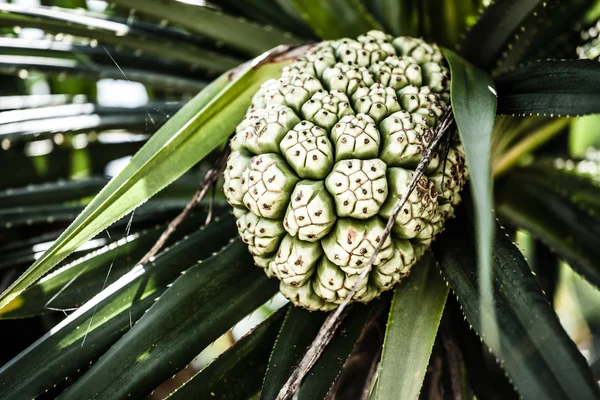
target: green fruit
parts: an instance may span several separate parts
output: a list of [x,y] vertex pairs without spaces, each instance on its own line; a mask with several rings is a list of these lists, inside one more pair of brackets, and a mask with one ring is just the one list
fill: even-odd
[[[391,236],[382,242],[386,223],[395,205],[405,192],[441,118],[449,107],[449,70],[437,46],[414,38],[393,38],[381,32],[371,31],[355,40],[344,39],[319,43],[285,69],[280,79],[267,81],[254,96],[246,117],[239,125],[231,142],[232,152],[224,173],[224,189],[227,200],[234,208],[240,234],[258,264],[268,276],[280,279],[280,291],[295,304],[311,310],[326,310],[338,307],[358,282],[358,289],[351,301],[368,302],[403,279],[426,250],[460,201],[460,193],[467,179],[463,149],[457,138],[452,140],[445,164],[437,153],[394,223]],[[363,282],[358,279],[380,243],[382,248]]]

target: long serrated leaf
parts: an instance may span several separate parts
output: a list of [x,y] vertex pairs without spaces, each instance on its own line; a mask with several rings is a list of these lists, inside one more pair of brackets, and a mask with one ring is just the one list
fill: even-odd
[[[597,261],[600,257],[600,220],[588,206],[578,200],[578,195],[596,199],[600,196],[600,188],[586,179],[577,179],[570,174],[555,170],[548,166],[544,168],[527,168],[516,170],[509,176],[506,184],[503,188],[503,198],[498,209],[501,216],[513,224],[529,231],[552,249],[580,274],[596,286],[600,288],[600,269]],[[571,180],[571,185],[562,185],[566,180]]]
[[[504,69],[513,67],[527,61],[551,58],[571,58],[575,55],[574,46],[566,57],[557,56],[552,46],[564,39],[563,34],[568,35],[575,31],[576,21],[580,21],[584,12],[592,6],[595,0],[573,0],[567,1],[551,0],[542,2],[523,22],[517,33],[515,33],[504,49],[495,67]],[[538,57],[543,51],[547,52],[545,57]]]
[[220,77],[200,93],[159,129],[119,174],[111,180],[45,254],[33,265],[8,289],[0,297],[0,309],[14,297],[32,283],[42,276],[71,252],[103,229],[135,208],[176,179],[218,146],[224,143],[242,118],[250,102],[251,98],[262,82],[279,74],[281,69],[291,61],[282,59],[277,62],[269,60],[248,68],[230,84],[231,75],[227,74]]
[[[0,246],[0,270],[14,268],[23,271],[27,266],[36,261],[61,233],[65,225],[57,221],[56,223],[17,227],[17,229],[5,231],[6,235],[3,241],[7,243]],[[176,208],[157,208],[150,204],[151,208],[142,208],[128,218],[123,219],[106,229],[104,233],[80,246],[69,256],[59,264],[65,265],[74,261],[78,258],[113,241],[117,241],[131,232],[138,232],[155,228],[161,224],[171,220],[182,209],[176,204]],[[213,205],[213,215],[221,215],[225,210],[229,210],[228,205],[224,199],[216,199]],[[159,194],[158,198],[169,197],[169,190]],[[202,209],[207,209],[210,201],[205,201],[200,204]],[[205,217],[200,221],[195,220],[196,226],[204,224]],[[40,235],[35,233],[40,229],[49,232]],[[194,193],[188,193],[182,196],[187,200]],[[25,240],[20,235],[29,235]],[[42,280],[29,287],[34,286]]]
[[[119,220],[105,230],[107,240],[117,240],[131,232],[138,232],[141,230],[153,228],[158,224],[166,222],[172,215],[167,214],[149,215],[144,216],[143,214],[141,219],[138,213],[130,217]],[[39,234],[33,231],[28,238],[14,240],[0,245],[0,253],[7,254],[21,250],[23,251],[28,250],[34,253],[43,251],[42,246],[44,250],[50,246],[54,240],[60,236],[63,230],[51,230]],[[217,215],[230,210],[229,205],[221,204],[221,200],[216,197],[214,210]],[[156,198],[161,198],[172,190],[176,191],[181,189],[168,187]],[[199,203],[203,207],[208,205],[207,201]],[[189,194],[183,196],[189,200]],[[34,249],[32,247],[39,244],[40,246]],[[198,188],[195,185],[194,189]]]
[[354,304],[330,342],[303,381],[297,395],[297,400],[309,400],[325,398],[332,387],[370,319],[374,316],[375,311],[386,298],[379,301],[373,301],[368,304]]
[[[43,250],[51,245],[52,241],[47,241],[42,243],[36,243],[28,248],[2,254],[0,261],[0,271],[10,273],[10,269],[15,269],[20,272],[37,259],[36,258],[43,252]],[[74,252],[67,259],[63,260],[69,262],[78,257],[81,257],[95,250],[100,248],[110,241],[106,238],[97,238],[89,241]],[[22,241],[14,240],[10,242],[20,244],[28,242],[26,241]],[[23,227],[21,230],[27,232],[27,227]],[[14,236],[18,236],[19,232],[14,232]],[[12,232],[8,230],[9,234]],[[55,238],[59,235],[57,234],[54,238]]]
[[179,61],[217,74],[239,65],[240,59],[219,53],[202,44],[190,43],[186,36],[179,34],[157,24],[143,24],[134,20],[93,13],[82,10],[73,10],[38,6],[33,8],[17,4],[8,4],[0,3],[0,22],[4,25],[13,24],[17,26],[25,26],[33,28],[39,28],[49,32],[70,34],[79,37],[95,39],[101,43],[125,47],[162,58]]
[[292,0],[292,2],[299,12],[302,17],[322,39],[336,39],[344,37],[356,37],[361,34],[373,29],[381,29],[374,17],[370,15],[362,3],[358,0]]
[[95,194],[107,183],[106,179],[98,177],[90,177],[92,178],[82,180],[62,181],[53,182],[37,185],[29,185],[25,187],[0,191],[0,208],[4,208],[20,206],[20,207],[39,204],[42,197],[44,203],[55,203],[80,199]]
[[168,17],[170,21],[184,27],[192,32],[201,34],[228,45],[250,56],[255,56],[281,44],[298,44],[302,42],[290,34],[272,28],[268,29],[258,24],[253,24],[246,20],[228,15],[213,8],[192,4],[160,0],[113,0],[115,4],[135,10],[159,18]]
[[[59,204],[58,205],[18,207],[4,208],[0,210],[0,226],[6,229],[29,225],[60,222],[68,222],[73,220],[84,209],[82,205]],[[151,200],[141,206],[137,213],[138,217],[150,214],[171,214],[175,211],[183,208],[187,202],[184,200]],[[82,242],[81,245],[86,242]]]
[[[494,283],[492,292],[481,292],[478,284],[479,276],[475,261],[476,257],[475,232],[472,219],[464,214],[449,224],[448,228],[434,244],[434,250],[452,290],[457,297],[468,320],[500,361],[523,399],[572,399],[574,395],[581,399],[600,399],[600,391],[582,355],[562,327],[553,309],[539,288],[523,256],[499,227],[495,230],[493,266]],[[497,323],[499,341],[488,341],[488,336],[482,329],[483,322],[491,318]],[[484,297],[493,297],[493,310],[480,308]]]
[[289,310],[284,321],[271,355],[268,368],[266,372],[261,393],[261,400],[271,400],[275,398],[291,374],[294,368],[299,362],[321,327],[327,315],[326,313],[316,312],[311,312],[299,307],[292,307]]
[[498,92],[498,114],[541,114],[553,116],[576,116],[596,113],[600,113],[600,62],[589,60],[564,60],[560,61],[540,61],[518,67],[512,71],[499,76],[495,79]]
[[41,279],[12,300],[7,307],[0,312],[0,319],[22,318],[45,314],[55,310],[71,311],[82,305],[102,290],[104,286],[112,283],[133,267],[138,260],[144,255],[147,248],[139,246],[149,247],[154,243],[164,228],[160,227],[150,231],[125,237],[120,240],[91,252]]
[[[72,375],[77,371],[93,362],[106,351],[139,319],[155,300],[179,274],[198,260],[208,256],[213,250],[213,246],[220,246],[227,242],[232,233],[224,224],[231,225],[231,221],[224,220],[202,230],[157,256],[155,260],[144,266],[138,266],[101,292],[55,327],[48,333],[0,369],[0,398],[33,398],[60,381]],[[231,264],[231,255],[225,251],[205,261],[208,267],[218,270]],[[8,307],[19,305],[10,302]],[[210,240],[210,246],[205,245]]]
[[588,13],[594,6],[596,0],[575,0],[566,2],[559,0],[553,0],[558,7],[546,20],[535,35],[530,41],[527,51],[523,57],[523,61],[536,60],[542,59],[550,57],[556,59],[570,58],[574,55],[573,50],[583,41],[580,33],[581,23],[589,23],[585,18]]
[[419,395],[448,294],[448,289],[437,268],[435,260],[431,253],[427,253],[418,264],[414,266],[409,277],[396,287],[388,320],[377,385],[374,400],[403,399],[417,399]]
[[[0,311],[0,319],[21,318],[44,314],[54,310],[73,310],[81,306],[104,288],[117,280],[133,268],[155,242],[166,228],[164,224],[153,228],[124,237],[89,253],[67,264],[52,272],[25,290],[10,303],[15,306],[8,306],[6,312]],[[192,231],[196,231],[202,224],[207,216],[203,213],[197,213],[184,221],[166,244],[170,245]],[[210,227],[211,230],[218,226],[224,238],[229,238],[235,236],[235,230],[230,227],[233,221],[229,216],[225,216]],[[195,244],[196,234],[178,244],[178,249],[183,249],[186,243]],[[195,254],[189,254],[192,259]]]
[[[167,59],[157,59],[156,57],[116,46],[88,44],[78,42],[72,43],[55,40],[26,38],[0,37],[0,54],[9,55],[21,55],[49,57],[59,57],[79,60],[116,68],[114,61],[118,60],[118,64],[121,68],[126,67],[150,71],[158,71],[174,75],[200,79],[210,77],[187,64]],[[82,92],[74,92],[73,97]]]
[[483,10],[476,23],[467,33],[460,44],[460,54],[468,60],[480,67],[486,69],[493,66],[503,47],[521,25],[526,18],[538,7],[542,4],[543,0],[496,0]]
[[141,397],[148,394],[169,377],[185,366],[204,348],[226,331],[235,323],[269,299],[277,290],[277,282],[266,278],[263,271],[255,267],[245,245],[237,240],[222,250],[218,263],[208,261],[192,267],[171,286],[148,311],[88,372],[65,391],[59,398],[63,400],[74,399],[96,399],[134,397]]
[[[477,230],[477,263],[480,273],[480,287],[483,292],[490,292],[492,283],[491,265],[494,222],[491,168],[491,156],[492,136],[496,110],[496,95],[493,82],[490,76],[449,50],[443,50],[450,65],[452,78],[451,85],[451,100],[454,114],[460,137],[466,153],[466,160],[470,178],[471,195],[475,206],[475,215]],[[492,305],[485,302],[490,299],[486,297],[480,307],[490,309]],[[490,326],[490,332],[495,332],[494,327]]]
[[564,196],[579,206],[590,211],[600,211],[600,207],[598,169],[598,162],[592,160],[556,159],[540,158],[525,167],[520,167],[515,175],[526,179]]
[[0,246],[0,253],[4,254],[14,251],[24,250],[28,249],[37,244],[43,243],[50,242],[56,239],[59,235],[60,231],[55,230],[53,231],[48,231],[40,234],[32,233],[29,237],[10,241],[10,242],[3,243]]
[[177,112],[184,104],[181,102],[152,102],[146,105],[138,107],[109,107],[98,104],[90,103],[82,103],[59,105],[7,111],[0,113],[0,124],[5,124],[17,122],[22,122],[36,119],[57,118],[73,116],[97,114],[98,115],[136,115],[149,113],[161,108],[166,114]]
[[160,72],[148,71],[140,69],[110,65],[100,65],[88,60],[84,61],[54,57],[11,55],[0,55],[0,72],[7,75],[17,74],[22,70],[53,76],[73,75],[85,77],[92,80],[107,79],[124,79],[142,83],[151,88],[166,90],[172,90],[176,92],[189,92],[194,93],[205,87],[206,83],[201,80]]
[[207,399],[214,397],[224,400],[248,399],[260,391],[260,384],[269,362],[269,355],[275,341],[284,317],[290,306],[286,306],[278,311],[252,331],[239,340],[209,365],[196,374],[169,396],[169,400]]
[[467,376],[474,393],[479,399],[494,400],[516,400],[520,397],[515,391],[511,383],[496,361],[480,338],[465,319],[457,300],[454,296],[450,295],[447,302],[446,311],[452,313],[451,321],[453,330],[463,357]]

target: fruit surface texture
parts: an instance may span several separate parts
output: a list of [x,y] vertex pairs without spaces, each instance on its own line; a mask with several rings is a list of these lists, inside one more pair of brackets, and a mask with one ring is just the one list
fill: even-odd
[[[224,192],[236,215],[238,231],[258,265],[270,276],[280,280],[280,291],[296,305],[312,310],[327,310],[337,307],[350,293],[384,235],[385,225],[395,205],[407,189],[418,164],[450,102],[450,72],[439,48],[420,39],[405,37],[394,38],[381,32],[372,31],[353,39],[320,42],[285,69],[280,79],[265,82],[255,96],[244,120],[239,124],[231,143],[232,151],[224,172]],[[467,179],[463,149],[456,134],[446,154],[436,154],[396,219],[390,236],[386,238],[365,280],[360,283],[352,301],[368,302],[393,286],[406,276],[440,231],[460,201],[460,192]]]

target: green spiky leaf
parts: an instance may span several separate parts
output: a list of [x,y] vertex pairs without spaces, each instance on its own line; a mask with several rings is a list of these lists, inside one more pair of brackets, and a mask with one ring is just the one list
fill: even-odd
[[600,218],[596,215],[600,207],[600,188],[583,175],[557,168],[549,163],[540,163],[532,166],[515,170],[509,177],[506,185],[503,189],[504,199],[499,208],[500,215],[509,221],[529,231],[553,249],[579,273],[595,285],[600,288],[600,272],[597,261],[600,256]]
[[83,76],[91,80],[97,80],[102,78],[125,79],[142,83],[150,88],[169,90],[180,92],[197,92],[206,86],[205,82],[197,79],[160,72],[148,71],[143,69],[123,67],[116,68],[112,65],[100,65],[88,60],[84,62],[77,60],[55,57],[44,56],[46,57],[23,55],[0,55],[0,72],[6,74],[17,73],[22,70],[52,76],[72,75]]
[[0,191],[0,207],[5,208],[19,206],[35,205],[39,203],[39,198],[43,196],[45,203],[64,202],[62,201],[74,200],[93,195],[107,183],[107,179],[96,177],[84,180],[62,181],[54,182],[38,185],[30,185],[26,187]]
[[258,55],[278,45],[285,44],[297,44],[301,42],[290,34],[273,28],[267,29],[261,25],[249,23],[248,21],[225,14],[213,8],[191,4],[161,0],[114,0],[115,4],[142,12],[161,19],[167,14],[171,21],[184,27],[191,31],[224,43],[240,51],[252,56]]
[[294,367],[298,364],[304,355],[308,347],[314,339],[326,318],[327,314],[320,312],[313,312],[297,307],[291,307],[286,316],[271,355],[265,377],[261,393],[261,400],[267,400],[275,398],[293,371]]
[[486,7],[479,17],[476,23],[468,32],[460,44],[461,55],[475,64],[483,68],[488,68],[494,65],[504,46],[525,20],[534,10],[542,4],[543,0],[523,0],[519,1],[507,0],[497,0]]
[[[0,225],[6,229],[22,226],[60,222],[71,222],[85,207],[77,204],[65,204],[51,205],[46,206],[13,207],[0,209]],[[138,213],[138,217],[156,214],[170,214],[184,207],[187,202],[184,200],[152,200],[141,206]]]
[[215,0],[215,4],[218,4],[226,10],[233,14],[237,14],[262,23],[266,25],[271,25],[279,27],[290,32],[298,34],[304,37],[317,38],[307,24],[303,21],[295,8],[291,4],[291,0],[247,0],[242,3],[236,0]]
[[389,301],[389,298],[384,297],[379,301],[373,301],[367,304],[355,304],[340,326],[338,330],[323,353],[305,378],[298,393],[298,400],[310,400],[319,398],[323,398],[327,395],[355,346],[370,319],[372,318],[376,309],[385,299]]
[[[165,229],[165,225],[161,225],[141,232],[126,236],[73,261],[49,274],[28,288],[13,300],[5,310],[0,311],[0,319],[28,317],[47,313],[54,310],[74,310],[81,306],[95,295],[130,271],[156,241]],[[207,216],[200,214],[192,215],[180,225],[178,229],[167,241],[166,246],[169,246],[191,231],[196,231]],[[233,237],[236,233],[230,226],[234,222],[230,217],[226,216],[211,225],[209,231],[213,232],[216,226],[221,230],[214,236],[214,243]],[[199,233],[191,236],[177,245],[177,250],[170,253],[171,258],[187,246],[191,247],[197,244],[197,238],[205,239],[206,233]],[[195,253],[189,253],[189,258],[194,258]],[[206,251],[202,251],[198,256],[206,255]]]
[[[162,253],[153,261],[143,266],[139,265],[102,291],[75,312],[70,315],[52,330],[0,369],[0,398],[33,398],[60,381],[72,375],[105,353],[144,313],[175,279],[183,271],[198,260],[208,256],[213,250],[205,245],[209,240],[216,246],[222,245],[232,236],[230,219],[226,219],[221,222],[216,222]],[[220,253],[206,262],[208,266],[213,265],[217,269],[232,262],[228,254]],[[18,299],[4,309],[18,305]]]
[[0,297],[0,308],[4,307],[11,299],[42,276],[71,252],[110,224],[122,217],[180,176],[211,151],[224,143],[246,111],[251,97],[263,81],[279,74],[281,69],[288,61],[267,62],[259,66],[247,68],[237,79],[230,83],[231,76],[227,74],[219,78],[199,94],[162,127],[131,160],[123,170],[114,178],[105,187],[44,255],[9,288]]
[[435,260],[429,252],[413,269],[411,275],[404,281],[399,284],[395,290],[389,315],[376,390],[373,399],[377,400],[418,398],[426,371],[429,360],[448,293],[448,288],[437,269]]
[[215,397],[234,400],[245,398],[249,398],[260,390],[260,384],[269,362],[269,355],[275,341],[284,317],[290,306],[288,306],[276,312],[252,331],[232,345],[227,351],[199,372],[169,396],[168,400],[185,400],[193,398],[201,399]]
[[9,4],[1,3],[0,8],[0,22],[4,26],[25,26],[59,34],[64,33],[79,37],[94,39],[104,44],[111,44],[124,47],[159,57],[181,62],[204,69],[213,73],[220,73],[239,65],[240,59],[226,54],[222,54],[214,50],[214,45],[192,40],[189,35],[173,29],[128,19],[90,12],[83,10],[71,10],[66,8],[50,7],[32,7],[16,4]]
[[555,116],[576,116],[596,113],[600,113],[600,62],[589,60],[565,60],[561,61],[540,61],[518,67],[513,71],[500,75],[496,80],[498,92],[498,114],[517,114],[521,115],[540,114]]
[[[331,389],[367,324],[372,317],[377,307],[381,305],[381,301],[374,301],[366,305],[355,304],[341,325],[324,351],[303,381],[297,394],[298,400],[308,400],[325,397]],[[276,398],[280,390],[304,355],[324,322],[326,314],[310,312],[300,309],[292,309],[287,316],[272,353],[260,399],[271,399]]]
[[[499,69],[504,69],[516,66],[524,62],[546,58],[549,56],[555,58],[572,58],[574,45],[573,43],[562,44],[570,36],[575,36],[576,28],[573,27],[573,22],[581,20],[583,15],[593,4],[595,0],[574,0],[567,2],[553,0],[542,2],[523,22],[504,49],[502,56],[495,66]],[[562,57],[563,52],[557,49],[563,46],[567,49],[567,53]]]
[[[494,280],[493,291],[482,293],[477,282],[481,279],[476,267],[475,234],[472,220],[463,214],[462,219],[451,222],[447,230],[434,245],[434,250],[452,290],[456,295],[469,322],[491,349],[524,399],[571,399],[574,392],[579,398],[600,399],[600,391],[582,355],[562,327],[553,309],[539,288],[525,260],[519,251],[498,227],[495,232],[493,267]],[[497,326],[497,340],[488,340],[490,334],[481,330],[484,323]],[[491,297],[494,310],[482,309],[480,305],[484,297]],[[486,321],[492,317],[496,321]]]
[[[480,283],[482,290],[487,291],[491,290],[491,259],[494,222],[491,168],[491,156],[492,136],[496,110],[496,95],[493,82],[490,76],[480,69],[467,62],[449,50],[445,50],[445,55],[450,65],[452,78],[451,87],[451,98],[454,116],[461,140],[465,150],[467,164],[469,168],[471,194],[475,208],[477,239],[477,264],[482,277]],[[484,303],[480,306],[490,308],[491,304]]]
[[452,313],[452,327],[455,332],[455,336],[463,359],[468,380],[473,391],[477,398],[493,400],[518,400],[520,397],[515,391],[511,383],[494,358],[489,356],[489,350],[469,324],[464,318],[458,303],[454,297],[450,296],[447,303],[447,311]]
[[170,286],[143,316],[90,370],[63,393],[63,399],[141,397],[147,395],[157,386],[186,365],[203,349],[225,332],[234,324],[268,300],[277,290],[277,282],[267,279],[259,268],[255,268],[251,257],[243,243],[237,239],[217,255],[189,269]]

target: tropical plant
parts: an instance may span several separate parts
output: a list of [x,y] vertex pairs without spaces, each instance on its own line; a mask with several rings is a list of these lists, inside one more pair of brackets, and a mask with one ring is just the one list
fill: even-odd
[[[33,7],[1,2],[0,109],[0,253],[0,331],[5,337],[0,355],[0,398],[120,399],[144,397],[250,399],[357,399],[454,398],[597,399],[600,351],[582,347],[581,334],[557,318],[558,299],[570,299],[591,334],[598,335],[600,229],[598,116],[571,118],[600,112],[599,4],[591,0],[454,1],[374,0],[272,0],[232,1],[116,0],[101,12],[99,1],[57,0]],[[116,85],[108,105],[96,82],[118,79],[142,83],[149,102],[134,106]],[[350,178],[344,167],[368,180],[370,185],[336,189]],[[225,350],[200,370],[196,361],[225,342]],[[358,234],[367,247],[344,250],[343,239]],[[231,329],[259,315],[255,328],[242,335]],[[249,182],[274,170],[269,188]],[[300,149],[320,156],[298,160]],[[348,260],[336,260],[337,251],[349,251]],[[302,222],[306,211],[323,218]]]

